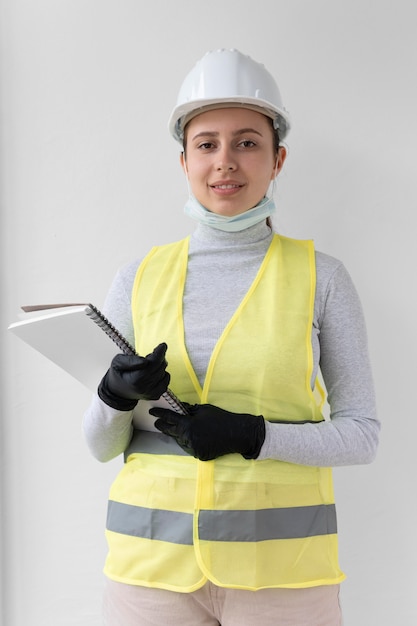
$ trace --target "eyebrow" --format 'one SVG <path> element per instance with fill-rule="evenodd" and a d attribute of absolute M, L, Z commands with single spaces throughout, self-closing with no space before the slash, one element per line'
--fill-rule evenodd
<path fill-rule="evenodd" d="M 248 133 L 253 133 L 258 135 L 262 137 L 262 133 L 253 128 L 249 127 L 245 128 L 243 128 L 233 132 L 232 134 L 234 137 L 237 136 Z M 198 133 L 192 137 L 192 141 L 200 137 L 215 137 L 219 135 L 220 134 L 216 131 L 203 131 L 199 133 Z"/>

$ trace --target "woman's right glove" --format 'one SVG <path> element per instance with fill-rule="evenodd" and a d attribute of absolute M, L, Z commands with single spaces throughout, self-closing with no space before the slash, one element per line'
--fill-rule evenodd
<path fill-rule="evenodd" d="M 167 346 L 164 342 L 155 347 L 153 352 L 145 357 L 133 355 L 118 354 L 113 359 L 109 369 L 101 381 L 98 388 L 98 395 L 108 406 L 121 411 L 133 410 L 140 399 L 149 400 L 156 400 L 167 390 L 170 380 L 170 374 L 166 371 L 167 363 L 165 357 Z"/>

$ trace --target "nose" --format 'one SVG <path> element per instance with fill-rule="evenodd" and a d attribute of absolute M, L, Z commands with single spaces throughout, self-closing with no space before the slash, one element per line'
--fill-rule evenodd
<path fill-rule="evenodd" d="M 216 163 L 216 171 L 233 171 L 237 168 L 236 162 L 231 153 L 230 149 L 227 147 L 223 147 L 218 153 L 218 157 Z"/>

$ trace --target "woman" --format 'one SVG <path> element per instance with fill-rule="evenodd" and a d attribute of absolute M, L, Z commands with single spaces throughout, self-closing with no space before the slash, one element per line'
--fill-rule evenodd
<path fill-rule="evenodd" d="M 289 132 L 289 118 L 274 80 L 264 67 L 234 49 L 207 53 L 185 78 L 169 124 L 172 135 L 182 144 L 181 162 L 191 194 L 184 210 L 197 221 L 197 228 L 188 239 L 152 249 L 143 261 L 131 264 L 119 272 L 108 295 L 103 311 L 144 357 L 117 356 L 106 373 L 84 419 L 85 436 L 93 454 L 104 462 L 124 452 L 126 463 L 111 488 L 106 531 L 109 549 L 106 565 L 105 617 L 107 625 L 248 625 L 335 626 L 341 624 L 339 584 L 345 577 L 338 564 L 336 516 L 330 466 L 369 463 L 375 456 L 379 432 L 361 305 L 348 273 L 339 261 L 314 250 L 313 242 L 288 239 L 272 232 L 270 218 L 275 208 L 271 189 L 284 164 L 287 152 L 281 142 Z M 159 406 L 150 409 L 156 432 L 145 432 L 136 412 L 146 401 L 158 399 L 169 386 L 185 405 L 185 415 Z M 323 393 L 316 379 L 320 368 L 331 408 L 330 421 L 322 418 Z"/>

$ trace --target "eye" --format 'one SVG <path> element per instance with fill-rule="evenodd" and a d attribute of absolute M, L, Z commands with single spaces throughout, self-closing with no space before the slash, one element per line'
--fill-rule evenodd
<path fill-rule="evenodd" d="M 238 145 L 244 148 L 251 148 L 257 145 L 256 144 L 253 140 L 247 139 L 245 140 L 240 141 Z"/>
<path fill-rule="evenodd" d="M 213 148 L 214 146 L 214 144 L 213 143 L 209 141 L 206 141 L 199 144 L 198 144 L 197 148 L 200 150 L 208 150 Z"/>

